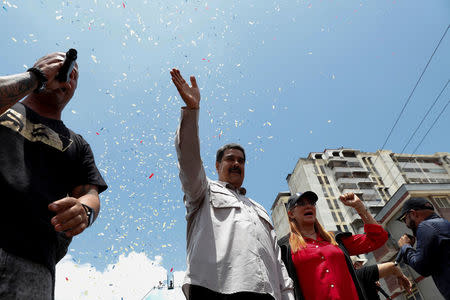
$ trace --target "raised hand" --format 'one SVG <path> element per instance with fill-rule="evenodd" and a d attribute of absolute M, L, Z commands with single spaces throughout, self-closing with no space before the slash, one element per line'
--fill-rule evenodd
<path fill-rule="evenodd" d="M 198 109 L 200 100 L 200 92 L 198 87 L 194 76 L 191 76 L 190 79 L 192 87 L 191 88 L 181 75 L 179 69 L 172 69 L 170 73 L 172 77 L 172 80 L 178 91 L 183 100 L 189 109 Z"/>
<path fill-rule="evenodd" d="M 355 193 L 348 193 L 341 195 L 339 198 L 340 200 L 344 205 L 352 207 L 356 209 L 362 206 L 363 208 L 364 206 L 364 205 L 357 195 L 356 197 Z"/>
<path fill-rule="evenodd" d="M 33 67 L 37 67 L 44 73 L 48 80 L 46 84 L 46 88 L 50 90 L 61 88 L 67 88 L 68 84 L 59 82 L 55 78 L 64 62 L 65 57 L 65 53 L 61 52 L 55 52 L 42 57 L 35 63 Z M 70 76 L 72 77 L 78 72 L 78 68 L 76 65 Z"/>

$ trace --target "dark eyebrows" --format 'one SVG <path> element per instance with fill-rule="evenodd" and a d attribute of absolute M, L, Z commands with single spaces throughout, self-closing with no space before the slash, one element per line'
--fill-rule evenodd
<path fill-rule="evenodd" d="M 223 159 L 233 159 L 238 158 L 238 160 L 244 162 L 245 160 L 243 156 L 240 156 L 232 154 L 226 154 L 228 155 L 224 155 Z"/>

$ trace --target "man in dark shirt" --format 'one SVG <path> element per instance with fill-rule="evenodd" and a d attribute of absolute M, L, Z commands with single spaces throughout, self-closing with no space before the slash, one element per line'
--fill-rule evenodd
<path fill-rule="evenodd" d="M 100 209 L 99 193 L 103 192 L 107 187 L 95 164 L 93 154 L 87 142 L 79 135 L 67 128 L 61 120 L 61 112 L 74 94 L 78 78 L 78 65 L 74 66 L 66 83 L 55 79 L 65 59 L 65 53 L 54 53 L 40 58 L 26 73 L 0 77 L 0 188 L 2 192 L 2 206 L 0 210 L 0 299 L 54 299 L 55 264 L 64 256 L 72 237 L 81 233 L 92 224 Z M 22 103 L 17 102 L 25 97 Z"/>
<path fill-rule="evenodd" d="M 429 276 L 431 275 L 438 289 L 444 297 L 448 300 L 450 299 L 450 222 L 440 217 L 434 213 L 434 207 L 429 201 L 424 198 L 410 198 L 404 203 L 399 220 L 405 222 L 406 226 L 412 230 L 417 242 L 415 250 L 412 246 L 414 244 L 406 234 L 401 237 L 398 242 L 398 246 L 401 248 L 398 257 L 399 262 L 402 260 L 417 272 L 423 276 Z"/>
<path fill-rule="evenodd" d="M 388 276 L 393 275 L 397 277 L 400 287 L 410 293 L 412 285 L 411 283 L 398 267 L 396 263 L 390 262 L 374 265 L 363 266 L 363 260 L 353 256 L 352 259 L 353 265 L 355 269 L 357 277 L 362 286 L 365 291 L 368 300 L 380 300 L 378 292 L 381 292 L 388 299 L 390 299 L 388 295 L 381 288 L 379 284 L 379 279 L 384 278 Z"/>

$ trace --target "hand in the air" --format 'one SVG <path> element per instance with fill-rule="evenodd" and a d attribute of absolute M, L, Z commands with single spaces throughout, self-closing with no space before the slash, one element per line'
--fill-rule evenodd
<path fill-rule="evenodd" d="M 181 75 L 179 69 L 173 69 L 170 73 L 172 77 L 172 80 L 184 102 L 185 102 L 188 108 L 193 109 L 198 109 L 200 100 L 200 92 L 198 87 L 194 76 L 191 76 L 190 79 L 192 86 L 191 88 Z"/>

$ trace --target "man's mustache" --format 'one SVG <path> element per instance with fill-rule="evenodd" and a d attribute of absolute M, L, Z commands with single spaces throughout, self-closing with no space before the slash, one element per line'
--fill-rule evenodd
<path fill-rule="evenodd" d="M 242 172 L 240 167 L 231 167 L 230 169 L 229 167 L 229 172 L 239 171 L 238 172 L 240 175 Z"/>

